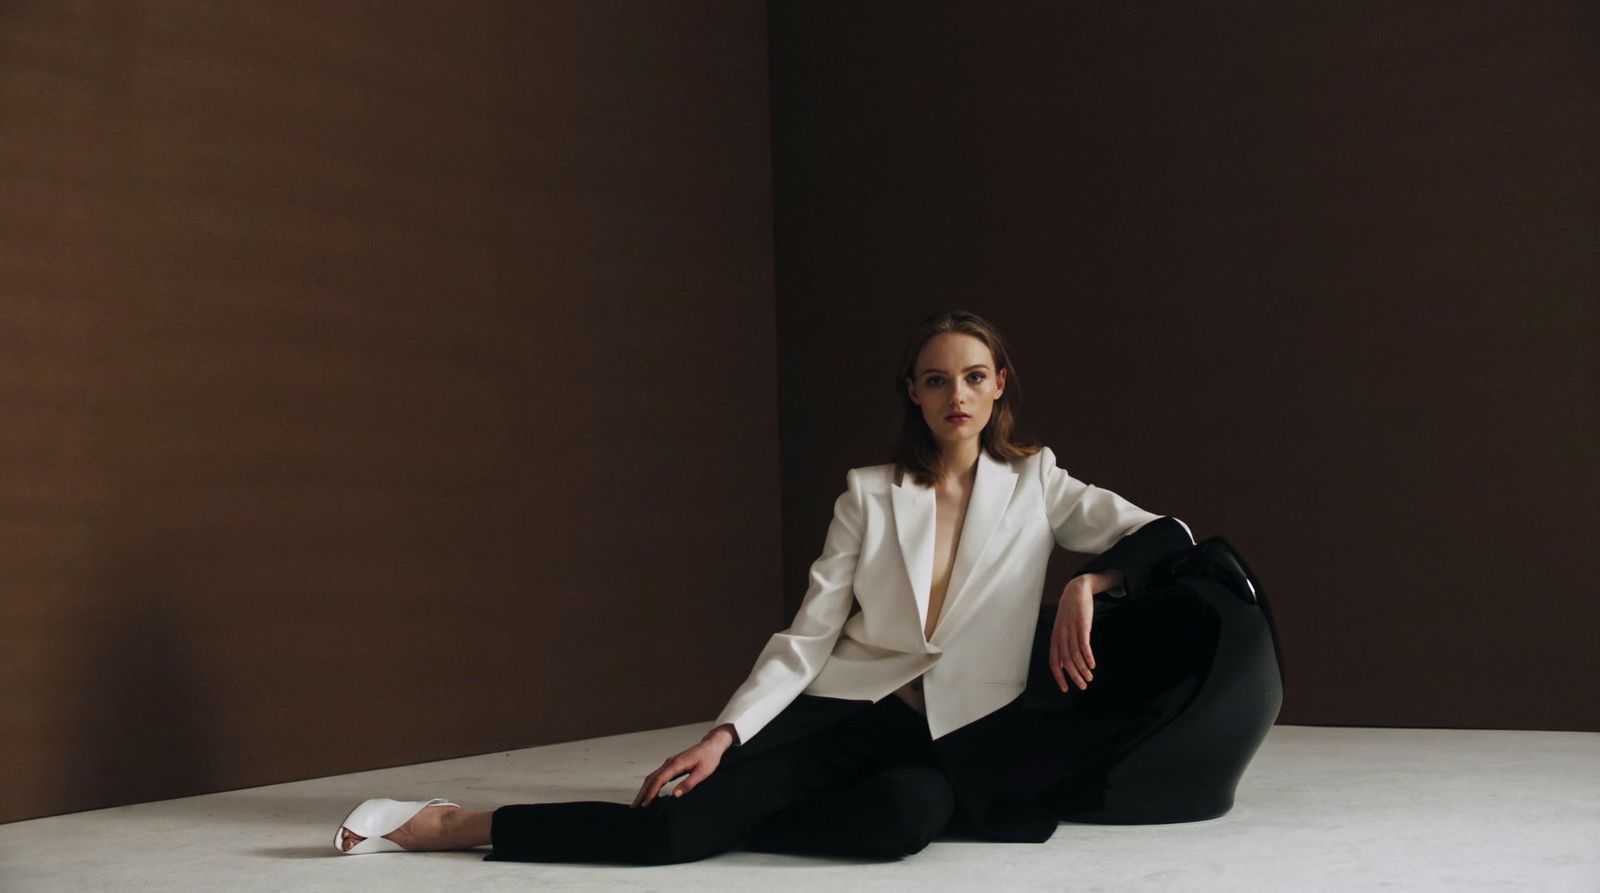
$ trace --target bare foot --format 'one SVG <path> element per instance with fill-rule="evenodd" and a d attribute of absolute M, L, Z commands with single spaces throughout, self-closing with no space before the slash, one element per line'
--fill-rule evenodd
<path fill-rule="evenodd" d="M 384 837 L 408 850 L 444 849 L 444 828 L 447 817 L 463 810 L 460 806 L 435 805 L 424 808 L 399 828 Z M 365 838 L 341 826 L 341 847 L 347 852 Z"/>

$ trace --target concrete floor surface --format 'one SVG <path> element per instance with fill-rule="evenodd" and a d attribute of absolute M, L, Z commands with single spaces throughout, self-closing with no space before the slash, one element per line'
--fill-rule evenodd
<path fill-rule="evenodd" d="M 1044 845 L 936 840 L 920 853 L 892 863 L 733 852 L 695 863 L 663 866 L 483 862 L 486 851 L 339 856 L 331 844 L 339 822 L 356 803 L 369 797 L 448 798 L 476 810 L 507 803 L 596 799 L 628 802 L 660 760 L 698 740 L 706 724 L 672 728 L 66 815 L 0 825 L 0 891 L 315 891 L 530 890 L 756 890 L 773 893 L 847 889 L 893 891 L 1341 891 L 1386 890 L 1600 891 L 1600 733 L 1275 726 L 1243 779 L 1233 811 L 1209 822 L 1152 826 L 1101 826 L 1064 823 Z"/>

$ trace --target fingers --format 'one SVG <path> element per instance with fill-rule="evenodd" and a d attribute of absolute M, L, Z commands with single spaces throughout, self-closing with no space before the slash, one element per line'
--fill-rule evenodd
<path fill-rule="evenodd" d="M 711 769 L 706 769 L 702 762 L 690 775 L 675 788 L 673 794 L 675 796 L 681 796 L 688 791 L 693 790 L 700 782 L 711 774 Z"/>
<path fill-rule="evenodd" d="M 1061 691 L 1067 691 L 1066 677 L 1070 677 L 1079 690 L 1084 690 L 1093 678 L 1092 668 L 1094 664 L 1092 653 L 1088 646 L 1089 631 L 1087 626 L 1079 624 L 1066 624 L 1056 629 L 1051 639 L 1050 656 L 1050 669 Z"/>
<path fill-rule="evenodd" d="M 1070 656 L 1070 661 L 1080 681 L 1080 688 L 1086 688 L 1088 682 L 1093 680 L 1093 675 L 1089 669 L 1087 660 L 1080 646 L 1075 645 Z"/>
<path fill-rule="evenodd" d="M 652 783 L 656 776 L 654 772 L 647 776 L 640 789 L 636 794 L 630 804 L 630 808 L 637 808 L 643 803 L 647 802 L 649 796 L 647 792 L 651 789 Z"/>
<path fill-rule="evenodd" d="M 1090 663 L 1087 655 L 1089 634 L 1087 625 L 1080 624 L 1071 631 L 1070 639 L 1069 660 L 1080 681 L 1080 688 L 1086 688 L 1088 682 L 1093 680 L 1093 674 L 1090 669 Z"/>
<path fill-rule="evenodd" d="M 1058 687 L 1064 692 L 1068 690 L 1063 674 L 1071 678 L 1073 682 L 1080 690 L 1086 687 L 1086 682 L 1079 668 L 1079 663 L 1074 656 L 1071 644 L 1076 641 L 1070 630 L 1059 630 L 1057 636 L 1053 637 L 1052 644 L 1051 670 L 1057 681 Z"/>
<path fill-rule="evenodd" d="M 1095 665 L 1092 649 L 1090 645 L 1090 628 L 1087 623 L 1081 627 L 1081 651 L 1082 655 L 1085 659 L 1085 672 L 1088 673 L 1089 678 L 1092 679 L 1092 670 Z"/>
<path fill-rule="evenodd" d="M 681 773 L 680 757 L 675 757 L 670 759 L 654 772 L 647 776 L 643 785 L 630 805 L 631 808 L 637 808 L 642 805 L 647 807 L 660 792 L 667 782 Z"/>
<path fill-rule="evenodd" d="M 630 808 L 648 807 L 657 797 L 668 782 L 690 770 L 690 775 L 673 790 L 672 796 L 679 797 L 696 786 L 714 770 L 718 764 L 703 757 L 690 757 L 691 751 L 672 757 L 646 778 L 643 785 L 630 804 Z"/>
<path fill-rule="evenodd" d="M 1086 688 L 1087 684 L 1092 678 L 1084 652 L 1083 640 L 1086 635 L 1081 626 L 1076 626 L 1067 632 L 1066 662 L 1069 670 L 1079 685 L 1080 689 Z"/>
<path fill-rule="evenodd" d="M 1065 670 L 1080 690 L 1086 689 L 1088 681 L 1080 656 L 1076 653 L 1075 648 L 1069 648 L 1065 662 Z"/>

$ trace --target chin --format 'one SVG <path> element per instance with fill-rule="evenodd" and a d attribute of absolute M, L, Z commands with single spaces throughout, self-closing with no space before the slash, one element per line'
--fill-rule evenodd
<path fill-rule="evenodd" d="M 973 425 L 973 429 L 970 433 L 948 432 L 933 435 L 936 441 L 947 444 L 956 444 L 964 442 L 968 440 L 979 440 L 982 428 Z"/>

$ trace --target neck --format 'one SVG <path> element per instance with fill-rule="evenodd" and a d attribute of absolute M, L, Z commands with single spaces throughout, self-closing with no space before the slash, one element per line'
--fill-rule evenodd
<path fill-rule="evenodd" d="M 979 438 L 973 437 L 961 441 L 954 445 L 945 445 L 941 453 L 941 466 L 937 486 L 949 486 L 970 481 L 975 475 L 980 449 Z"/>

